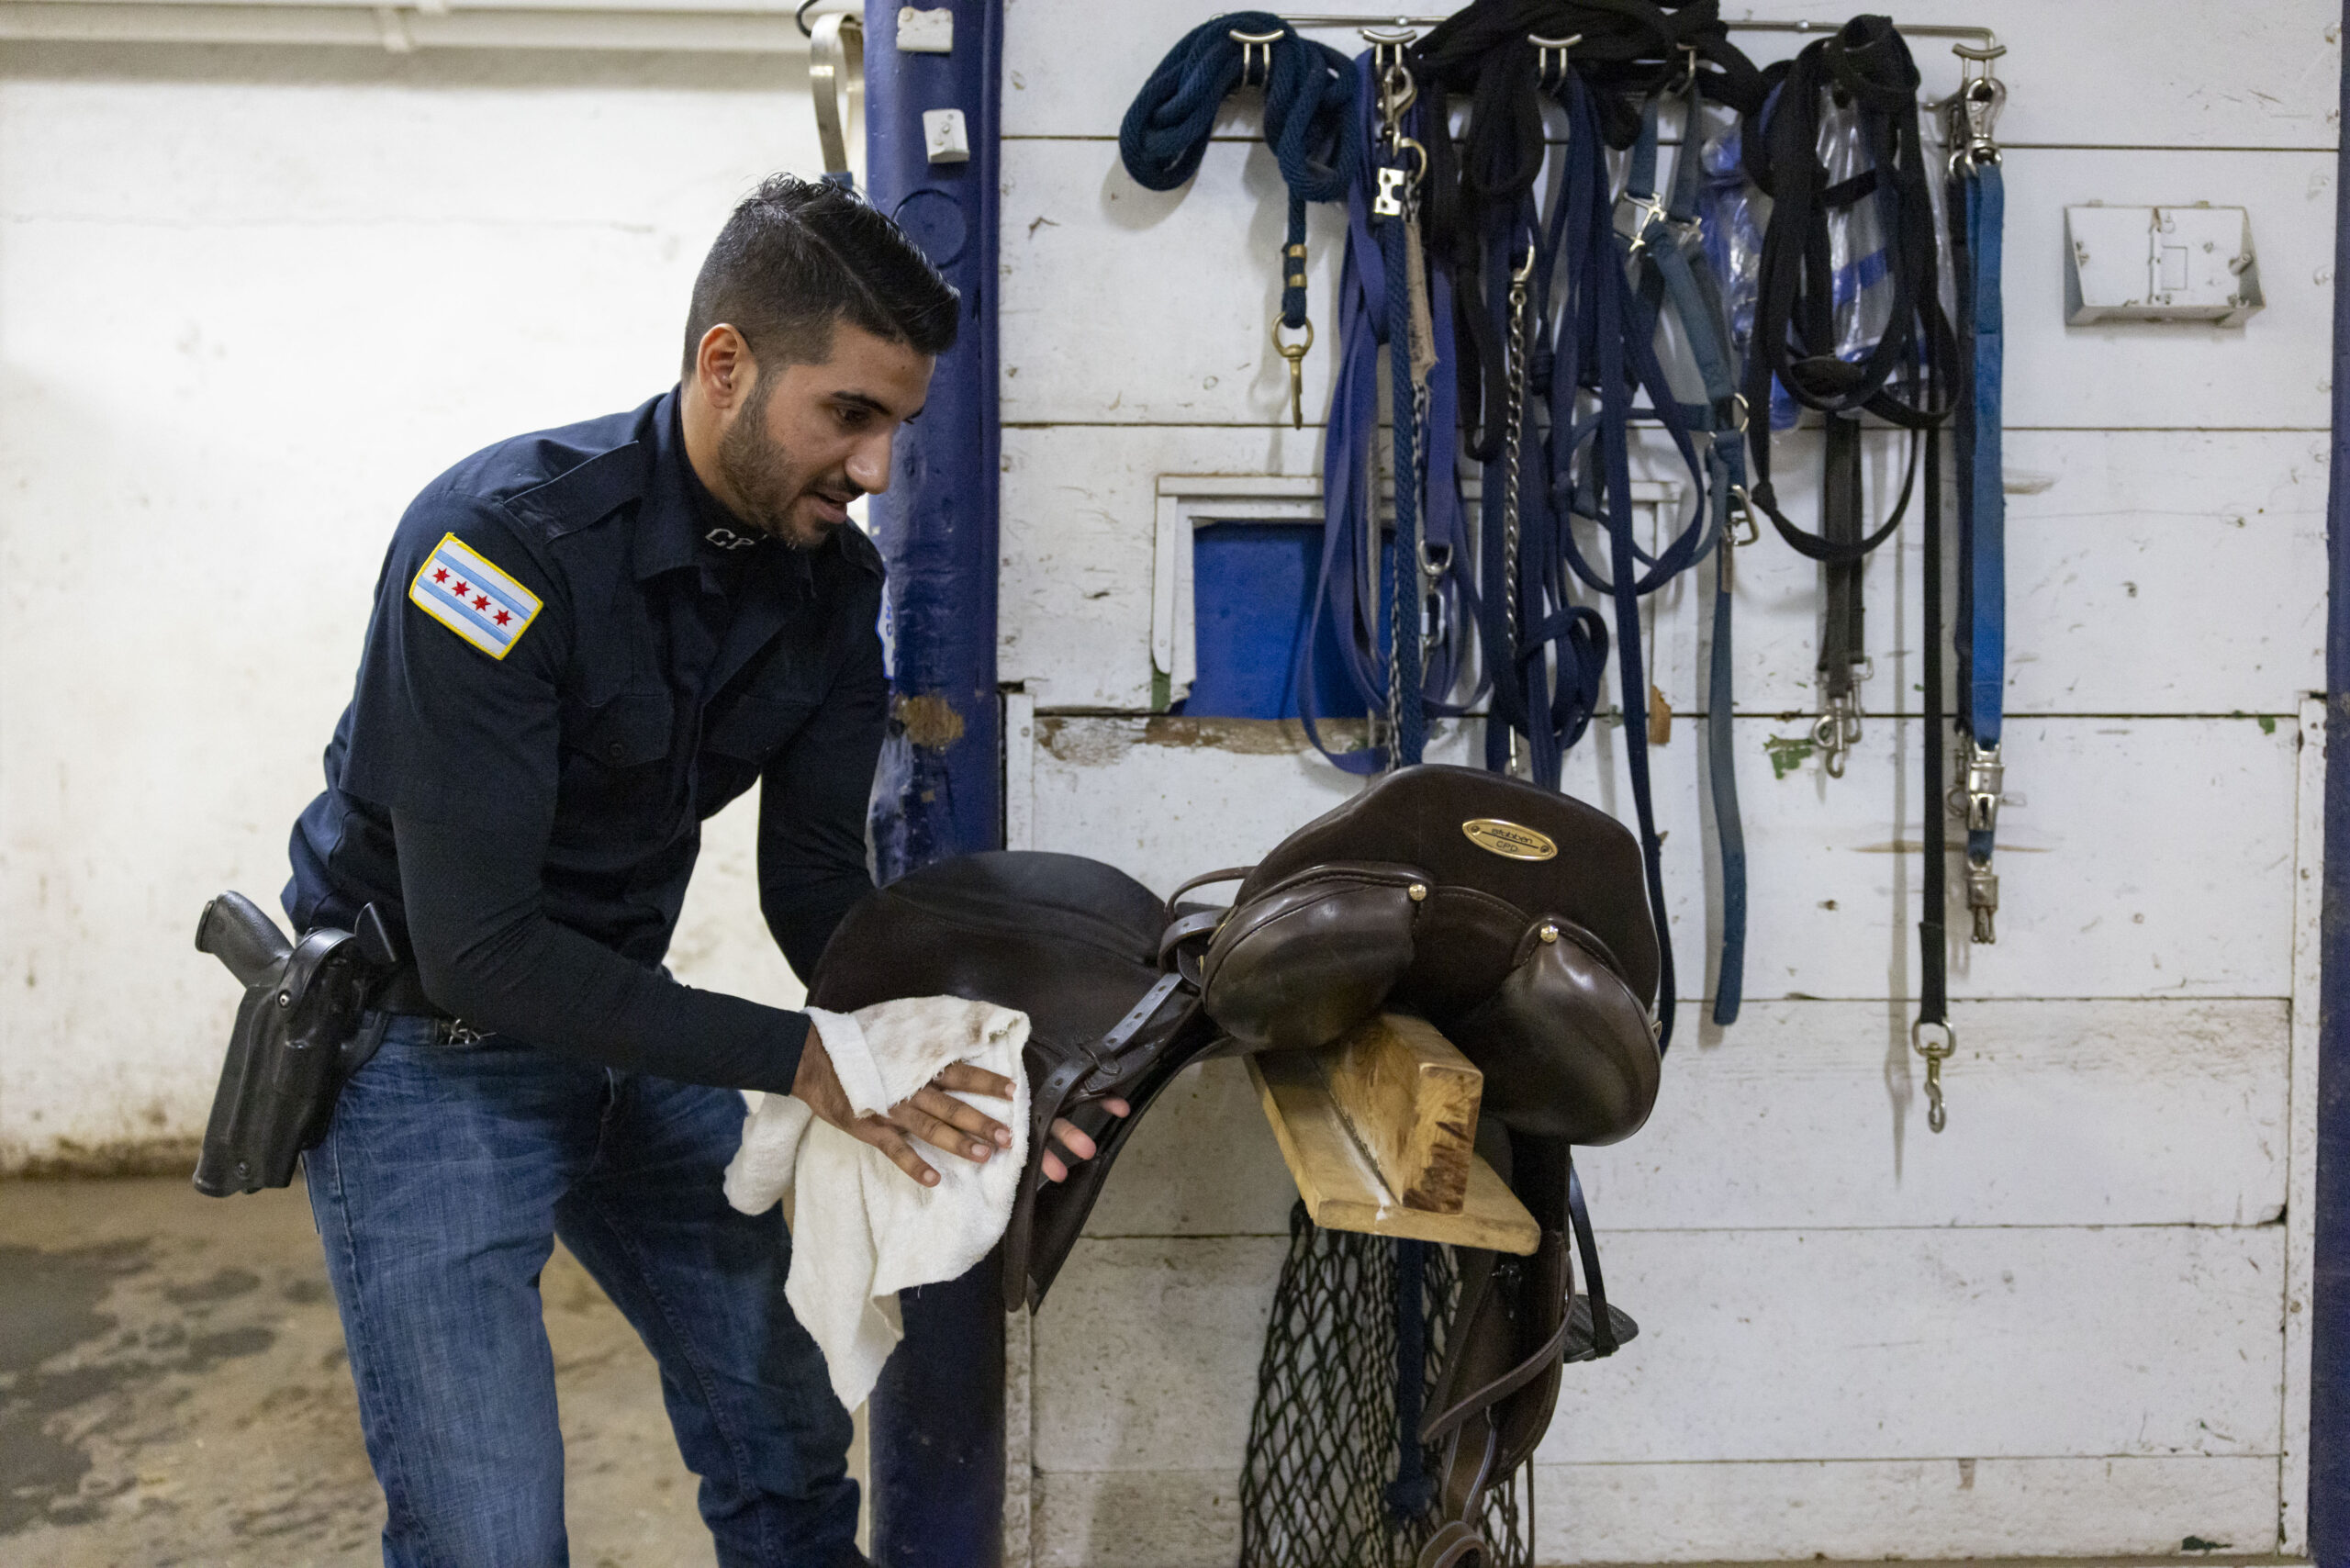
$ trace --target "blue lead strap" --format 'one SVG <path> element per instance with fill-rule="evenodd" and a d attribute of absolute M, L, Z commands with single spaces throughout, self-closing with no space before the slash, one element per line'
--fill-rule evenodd
<path fill-rule="evenodd" d="M 1656 1022 L 1661 1050 L 1671 1043 L 1677 1002 L 1676 970 L 1662 875 L 1662 840 L 1656 829 L 1648 740 L 1650 696 L 1640 634 L 1639 600 L 1695 564 L 1711 546 L 1716 533 L 1701 494 L 1690 523 L 1651 555 L 1635 539 L 1630 487 L 1630 427 L 1636 416 L 1651 417 L 1669 435 L 1698 489 L 1706 470 L 1656 354 L 1654 319 L 1628 282 L 1634 241 L 1617 230 L 1597 111 L 1581 74 L 1570 72 L 1561 88 L 1569 121 L 1561 265 L 1569 294 L 1552 375 L 1550 454 L 1560 543 L 1575 575 L 1613 599 L 1624 742 L 1650 902 L 1661 950 Z M 1567 519 L 1572 508 L 1595 518 L 1606 534 L 1609 564 L 1604 576 L 1583 556 Z M 1578 386 L 1594 393 L 1596 409 L 1587 420 L 1573 418 Z M 1633 407 L 1635 386 L 1648 393 L 1647 409 Z M 1653 145 L 1645 170 L 1652 181 Z"/>
<path fill-rule="evenodd" d="M 2000 167 L 1986 136 L 1958 161 L 1964 214 L 1964 330 L 1971 342 L 1971 354 L 1962 356 L 1971 385 L 1958 405 L 1960 518 L 1962 537 L 1960 729 L 1965 736 L 1961 761 L 1962 794 L 1967 830 L 1966 888 L 1975 943 L 1995 942 L 1999 882 L 1993 863 L 1998 810 L 2003 781 L 2002 725 L 2004 689 L 2004 495 L 2001 454 L 2003 311 L 2000 288 L 2004 195 Z"/>
<path fill-rule="evenodd" d="M 1740 1012 L 1747 904 L 1747 867 L 1734 766 L 1732 609 L 1736 534 L 1732 508 L 1745 495 L 1744 417 L 1739 401 L 1727 310 L 1699 230 L 1702 117 L 1700 95 L 1693 80 L 1685 100 L 1682 147 L 1663 213 L 1651 207 L 1639 240 L 1648 288 L 1662 287 L 1660 303 L 1670 302 L 1701 379 L 1707 402 L 1681 409 L 1693 431 L 1708 434 L 1703 484 L 1717 562 L 1708 678 L 1706 772 L 1722 873 L 1721 931 L 1712 1021 L 1726 1027 Z M 1645 113 L 1629 195 L 1637 199 L 1651 188 L 1658 112 L 1652 100 Z"/>

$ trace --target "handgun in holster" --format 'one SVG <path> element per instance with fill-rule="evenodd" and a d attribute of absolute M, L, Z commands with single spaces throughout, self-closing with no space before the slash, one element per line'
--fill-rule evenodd
<path fill-rule="evenodd" d="M 216 1197 L 289 1185 L 300 1153 L 323 1139 L 340 1089 L 378 1047 L 388 1017 L 379 1013 L 362 1025 L 370 996 L 398 964 L 398 953 L 389 930 L 373 904 L 363 909 L 355 931 L 315 928 L 291 943 L 262 908 L 241 894 L 229 890 L 208 902 L 200 918 L 196 947 L 220 958 L 244 987 L 194 1179 L 197 1191 Z"/>

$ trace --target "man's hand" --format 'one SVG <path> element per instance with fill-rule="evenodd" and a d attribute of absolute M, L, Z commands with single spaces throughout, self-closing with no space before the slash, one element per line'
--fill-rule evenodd
<path fill-rule="evenodd" d="M 939 1175 L 915 1150 L 912 1138 L 980 1163 L 1012 1145 L 1009 1127 L 954 1095 L 950 1091 L 1011 1101 L 1015 1088 L 1010 1080 L 968 1063 L 950 1064 L 925 1087 L 880 1115 L 861 1117 L 853 1111 L 816 1028 L 810 1029 L 791 1090 L 822 1121 L 878 1149 L 911 1178 L 926 1186 L 936 1185 Z M 1079 1160 L 1092 1158 L 1098 1149 L 1092 1139 L 1065 1119 L 1055 1119 L 1051 1138 Z M 1069 1170 L 1060 1156 L 1048 1148 L 1040 1156 L 1046 1176 L 1056 1182 L 1065 1180 Z M 1103 1103 L 1116 1116 L 1129 1114 L 1128 1103 L 1113 1099 Z"/>
<path fill-rule="evenodd" d="M 980 1163 L 1012 1142 L 1011 1129 L 946 1091 L 958 1091 L 1010 1101 L 1014 1088 L 1007 1079 L 968 1063 L 951 1064 L 923 1088 L 878 1116 L 857 1116 L 843 1090 L 818 1030 L 809 1030 L 791 1091 L 822 1121 L 882 1151 L 910 1177 L 925 1185 L 934 1185 L 940 1178 L 915 1151 L 910 1137 Z"/>
<path fill-rule="evenodd" d="M 1064 1118 L 1057 1118 L 1051 1126 L 1051 1140 L 1079 1161 L 1093 1158 L 1099 1150 L 1096 1142 Z M 1069 1168 L 1059 1153 L 1049 1145 L 1041 1153 L 1041 1167 L 1049 1182 L 1059 1182 L 1068 1177 Z M 1113 1115 L 1124 1117 L 1130 1114 L 1129 1103 L 1114 1098 L 1101 1102 Z"/>

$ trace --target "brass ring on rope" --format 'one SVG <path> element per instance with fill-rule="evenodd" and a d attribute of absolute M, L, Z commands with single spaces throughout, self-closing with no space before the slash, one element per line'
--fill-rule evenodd
<path fill-rule="evenodd" d="M 1302 341 L 1292 343 L 1283 343 L 1281 334 L 1286 323 L 1277 317 L 1272 326 L 1271 338 L 1278 353 L 1284 358 L 1295 362 L 1302 361 L 1315 342 L 1315 330 L 1310 317 L 1302 323 L 1304 335 Z"/>

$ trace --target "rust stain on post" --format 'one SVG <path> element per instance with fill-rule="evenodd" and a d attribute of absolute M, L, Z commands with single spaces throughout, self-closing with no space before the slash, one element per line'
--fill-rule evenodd
<path fill-rule="evenodd" d="M 965 732 L 965 722 L 946 697 L 934 692 L 896 699 L 895 714 L 909 740 L 916 746 L 943 752 L 962 738 Z"/>

